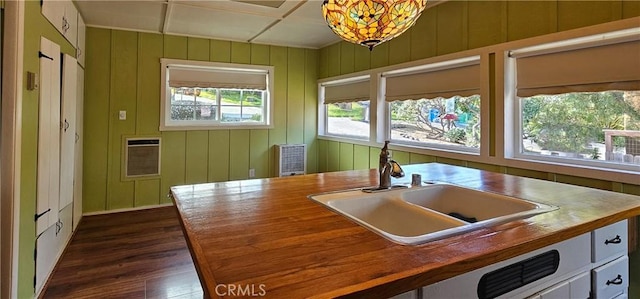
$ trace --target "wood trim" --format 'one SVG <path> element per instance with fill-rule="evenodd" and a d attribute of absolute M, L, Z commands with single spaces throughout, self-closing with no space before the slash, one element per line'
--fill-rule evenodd
<path fill-rule="evenodd" d="M 169 206 L 173 206 L 173 203 L 165 203 L 167 204 L 162 204 L 145 206 L 129 208 L 115 209 L 111 210 L 107 210 L 92 212 L 83 213 L 82 217 L 86 216 L 90 216 L 108 214 L 126 212 L 143 210 L 150 209 L 165 207 Z"/>
<path fill-rule="evenodd" d="M 18 290 L 18 281 L 13 277 L 18 277 L 19 260 L 20 204 L 21 147 L 22 99 L 22 85 L 24 34 L 24 1 L 9 1 L 4 4 L 5 9 L 3 50 L 2 127 L 2 139 L 0 151 L 3 166 L 0 174 L 1 180 L 0 208 L 2 233 L 0 237 L 0 273 L 2 289 L 0 291 L 0 298 L 17 298 Z"/>

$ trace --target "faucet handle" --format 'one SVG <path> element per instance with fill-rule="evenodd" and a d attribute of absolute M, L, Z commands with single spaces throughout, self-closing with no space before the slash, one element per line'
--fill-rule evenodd
<path fill-rule="evenodd" d="M 400 165 L 396 161 L 392 160 L 390 160 L 389 163 L 390 163 L 392 167 L 391 168 L 390 175 L 395 178 L 405 177 L 404 176 L 404 172 Z"/>

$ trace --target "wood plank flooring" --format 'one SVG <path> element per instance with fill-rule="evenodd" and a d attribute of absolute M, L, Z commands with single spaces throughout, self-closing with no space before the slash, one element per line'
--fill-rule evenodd
<path fill-rule="evenodd" d="M 175 207 L 163 207 L 145 210 L 83 217 L 76 233 L 57 266 L 41 298 L 170 298 L 174 299 L 203 298 L 203 293 L 179 223 Z"/>

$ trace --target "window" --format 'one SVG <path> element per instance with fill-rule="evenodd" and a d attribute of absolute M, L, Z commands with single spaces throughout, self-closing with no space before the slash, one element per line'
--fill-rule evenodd
<path fill-rule="evenodd" d="M 478 56 L 406 69 L 392 71 L 381 74 L 385 80 L 386 90 L 385 99 L 389 104 L 389 134 L 392 142 L 424 147 L 445 149 L 473 153 L 479 153 L 481 140 L 480 131 L 480 60 Z"/>
<path fill-rule="evenodd" d="M 618 32 L 525 49 L 512 51 L 507 64 L 515 83 L 512 87 L 514 95 L 510 99 L 516 99 L 515 110 L 514 157 L 531 160 L 554 161 L 570 164 L 612 169 L 640 170 L 640 53 L 640 41 L 637 33 L 633 35 Z"/>
<path fill-rule="evenodd" d="M 324 130 L 319 133 L 323 135 L 368 140 L 370 135 L 370 86 L 369 75 L 361 77 L 351 78 L 345 80 L 335 81 L 320 84 L 320 89 L 323 96 L 321 100 L 322 105 L 320 109 L 323 115 L 320 119 L 324 119 Z"/>
<path fill-rule="evenodd" d="M 270 128 L 272 123 L 271 119 L 273 67 L 192 61 L 161 59 L 163 80 L 161 114 L 161 130 L 169 130 L 251 128 Z"/>

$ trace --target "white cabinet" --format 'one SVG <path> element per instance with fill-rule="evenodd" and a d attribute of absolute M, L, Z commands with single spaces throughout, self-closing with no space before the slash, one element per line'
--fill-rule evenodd
<path fill-rule="evenodd" d="M 84 70 L 78 66 L 77 73 L 77 80 L 76 113 L 76 119 L 75 154 L 75 161 L 74 165 L 75 169 L 74 173 L 73 212 L 73 230 L 75 231 L 82 216 L 82 198 L 83 162 L 83 120 L 84 86 Z"/>
<path fill-rule="evenodd" d="M 55 265 L 62 254 L 72 235 L 72 207 L 68 206 L 59 212 L 59 218 L 56 223 L 43 232 L 36 240 L 36 250 L 35 255 L 36 265 L 35 282 L 36 296 L 42 291 L 43 287 L 53 270 Z"/>
<path fill-rule="evenodd" d="M 629 283 L 629 266 L 627 254 L 628 246 L 628 225 L 626 220 L 597 229 L 592 232 L 592 260 L 594 268 L 591 275 L 592 291 L 592 297 L 595 299 L 603 299 L 622 298 L 626 297 Z"/>
<path fill-rule="evenodd" d="M 59 158 L 60 98 L 60 46 L 45 38 L 41 38 L 40 61 L 40 82 L 39 113 L 38 142 L 37 183 L 36 190 L 37 194 L 36 223 L 36 234 L 40 234 L 58 221 L 59 199 L 59 180 L 60 162 Z"/>
<path fill-rule="evenodd" d="M 626 220 L 625 220 L 597 229 L 592 232 L 592 262 L 596 264 L 601 264 L 612 260 L 627 254 L 628 246 L 627 242 L 628 232 L 628 225 Z"/>
<path fill-rule="evenodd" d="M 79 13 L 77 16 L 78 25 L 77 28 L 78 28 L 77 33 L 77 42 L 76 46 L 77 50 L 76 59 L 77 59 L 80 66 L 84 67 L 85 65 L 85 47 L 86 41 L 85 43 L 86 31 L 86 26 L 82 17 Z"/>
<path fill-rule="evenodd" d="M 77 40 L 77 17 L 78 13 L 75 6 L 71 0 L 42 0 L 42 13 L 61 34 L 75 47 Z"/>
<path fill-rule="evenodd" d="M 611 299 L 626 293 L 629 285 L 629 278 L 628 257 L 625 255 L 613 261 L 592 270 L 592 279 L 593 299 Z"/>
<path fill-rule="evenodd" d="M 78 67 L 76 59 L 66 53 L 63 57 L 62 82 L 62 101 L 60 119 L 62 126 L 60 140 L 60 197 L 59 210 L 63 209 L 73 201 L 74 163 L 75 159 L 76 121 L 76 104 L 77 84 L 78 78 L 77 71 Z"/>

